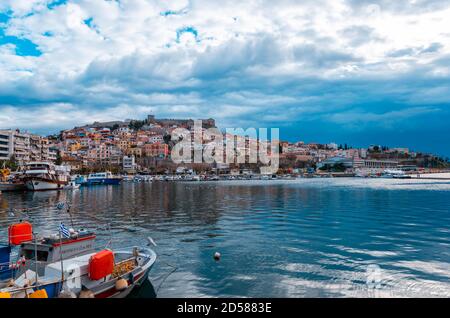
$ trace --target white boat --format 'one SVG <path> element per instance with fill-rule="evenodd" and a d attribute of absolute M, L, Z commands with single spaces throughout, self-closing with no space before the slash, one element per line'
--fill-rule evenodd
<path fill-rule="evenodd" d="M 412 176 L 405 174 L 405 172 L 401 170 L 395 170 L 387 169 L 383 171 L 382 176 L 384 178 L 389 178 L 404 179 L 408 179 Z"/>
<path fill-rule="evenodd" d="M 70 181 L 70 168 L 65 166 L 60 166 L 47 162 L 30 162 L 25 165 L 24 170 L 24 177 L 25 185 L 27 189 L 32 191 L 55 190 L 63 189 Z"/>
<path fill-rule="evenodd" d="M 157 258 L 156 253 L 149 248 L 140 248 L 134 247 L 129 249 L 113 250 L 106 249 L 99 252 L 86 254 L 46 264 L 41 275 L 37 275 L 33 268 L 33 264 L 27 269 L 17 273 L 13 286 L 4 287 L 0 292 L 9 294 L 11 298 L 25 298 L 29 295 L 41 291 L 45 291 L 43 298 L 125 298 L 134 288 L 139 286 L 147 279 L 149 273 Z M 31 283 L 31 286 L 22 286 L 23 276 Z M 60 277 L 64 277 L 63 282 Z"/>
<path fill-rule="evenodd" d="M 64 187 L 64 189 L 69 190 L 74 190 L 79 189 L 81 185 L 77 183 L 74 181 L 70 181 L 69 184 Z"/>

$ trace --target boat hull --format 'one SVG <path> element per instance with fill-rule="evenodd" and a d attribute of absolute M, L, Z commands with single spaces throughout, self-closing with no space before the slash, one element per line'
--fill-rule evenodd
<path fill-rule="evenodd" d="M 86 185 L 117 185 L 121 183 L 121 179 L 117 178 L 103 178 L 99 179 L 89 179 L 83 184 Z"/>
<path fill-rule="evenodd" d="M 1 182 L 0 185 L 0 191 L 4 192 L 11 191 L 21 191 L 26 190 L 26 187 L 24 183 L 15 183 Z"/>
<path fill-rule="evenodd" d="M 59 190 L 64 188 L 66 184 L 62 183 L 48 180 L 36 179 L 30 179 L 25 182 L 25 184 L 27 189 L 31 191 L 40 191 L 55 190 Z"/>

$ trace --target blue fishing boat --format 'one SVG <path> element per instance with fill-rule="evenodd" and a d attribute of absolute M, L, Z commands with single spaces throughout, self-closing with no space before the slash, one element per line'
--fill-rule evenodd
<path fill-rule="evenodd" d="M 84 185 L 118 185 L 122 181 L 122 177 L 114 176 L 111 172 L 107 171 L 108 172 L 94 173 L 90 173 Z"/>

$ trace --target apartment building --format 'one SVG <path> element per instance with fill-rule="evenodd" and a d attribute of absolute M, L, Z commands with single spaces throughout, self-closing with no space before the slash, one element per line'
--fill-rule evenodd
<path fill-rule="evenodd" d="M 13 157 L 20 163 L 26 162 L 30 160 L 30 135 L 22 133 L 18 130 L 0 130 L 0 139 L 1 143 L 0 152 L 0 160 L 7 160 Z"/>
<path fill-rule="evenodd" d="M 22 133 L 18 130 L 0 130 L 0 160 L 8 160 L 13 157 L 21 164 L 30 161 L 56 161 L 57 150 L 50 147 L 50 143 L 47 138 L 27 133 Z"/>

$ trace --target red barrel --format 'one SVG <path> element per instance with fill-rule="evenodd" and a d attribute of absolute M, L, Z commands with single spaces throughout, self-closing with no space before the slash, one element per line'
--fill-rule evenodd
<path fill-rule="evenodd" d="M 26 222 L 21 222 L 23 223 L 12 224 L 14 225 L 9 226 L 8 231 L 9 243 L 12 245 L 19 245 L 24 242 L 31 241 L 32 241 L 33 237 L 32 230 L 32 226 L 30 223 Z"/>
<path fill-rule="evenodd" d="M 108 250 L 104 250 L 95 254 L 90 258 L 89 263 L 89 270 L 88 268 L 89 275 L 90 280 L 98 280 L 105 277 L 113 272 L 114 266 L 114 255 L 112 251 Z"/>

